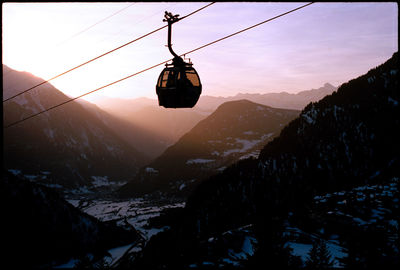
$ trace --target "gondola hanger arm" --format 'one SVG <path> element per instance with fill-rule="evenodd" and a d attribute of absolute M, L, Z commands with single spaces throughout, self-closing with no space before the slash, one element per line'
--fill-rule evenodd
<path fill-rule="evenodd" d="M 179 16 L 179 14 L 174 15 L 170 12 L 165 11 L 165 16 L 164 14 L 165 19 L 163 19 L 164 22 L 168 22 L 170 24 L 174 23 L 180 20 L 182 18 L 178 18 Z"/>
<path fill-rule="evenodd" d="M 173 62 L 175 62 L 177 64 L 179 63 L 183 65 L 184 63 L 181 57 L 180 57 L 173 51 L 171 42 L 172 30 L 172 24 L 180 20 L 179 15 L 179 14 L 174 15 L 170 12 L 165 11 L 165 16 L 164 14 L 165 19 L 162 20 L 168 22 L 168 48 L 170 52 L 174 57 Z"/>

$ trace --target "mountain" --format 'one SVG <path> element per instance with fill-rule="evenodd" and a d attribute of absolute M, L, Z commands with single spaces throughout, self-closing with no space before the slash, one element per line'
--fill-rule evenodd
<path fill-rule="evenodd" d="M 134 180 L 121 189 L 121 193 L 127 195 L 149 193 L 157 191 L 182 194 L 189 194 L 193 187 L 206 177 L 219 172 L 236 161 L 251 156 L 257 156 L 261 148 L 274 137 L 278 136 L 281 129 L 289 122 L 299 115 L 299 111 L 272 108 L 246 100 L 241 100 L 223 103 L 217 110 L 205 119 L 201 121 L 187 133 L 180 138 L 178 142 L 168 148 L 162 155 L 146 166 L 142 168 Z"/>
<path fill-rule="evenodd" d="M 169 146 L 173 144 L 183 135 L 197 124 L 201 120 L 205 118 L 209 113 L 203 114 L 190 109 L 166 109 L 158 106 L 158 101 L 156 100 L 145 98 L 140 98 L 128 100 L 111 98 L 98 101 L 97 103 L 99 107 L 108 112 L 144 129 L 148 130 L 157 135 L 164 141 L 164 148 L 159 153 L 159 155 Z"/>
<path fill-rule="evenodd" d="M 107 111 L 114 113 L 120 116 L 129 116 L 138 111 L 146 107 L 153 106 L 158 106 L 158 100 L 142 97 L 139 98 L 133 99 L 111 98 L 106 98 L 96 101 L 96 104 Z"/>
<path fill-rule="evenodd" d="M 90 253 L 99 258 L 103 256 L 109 249 L 133 243 L 141 238 L 135 230 L 127 231 L 111 223 L 103 223 L 95 218 L 80 211 L 64 200 L 52 189 L 31 182 L 3 171 L 3 175 L 0 181 L 0 205 L 2 216 L 1 236 L 3 248 L 1 254 L 2 267 L 6 269 L 26 269 L 47 268 L 67 262 L 72 258 L 81 258 Z"/>
<path fill-rule="evenodd" d="M 224 97 L 217 97 L 202 95 L 194 108 L 190 109 L 167 109 L 159 107 L 157 100 L 146 98 L 128 99 L 119 99 L 111 98 L 101 100 L 95 103 L 104 110 L 143 128 L 147 129 L 160 136 L 168 143 L 164 150 L 169 146 L 177 142 L 179 138 L 192 129 L 195 125 L 213 112 L 222 104 L 226 102 L 231 101 L 246 99 L 253 102 L 272 107 L 296 110 L 302 110 L 308 103 L 317 101 L 336 90 L 337 88 L 327 83 L 320 88 L 300 92 L 296 94 L 290 94 L 286 92 L 262 94 L 237 94 L 236 96 Z"/>
<path fill-rule="evenodd" d="M 130 116 L 131 122 L 143 128 L 150 130 L 155 134 L 159 134 L 168 143 L 167 147 L 173 144 L 188 131 L 192 129 L 198 122 L 204 119 L 208 115 L 201 114 L 195 111 L 188 109 L 168 109 L 162 108 L 158 106 L 147 106 L 137 111 Z"/>
<path fill-rule="evenodd" d="M 135 262 L 135 269 L 192 268 L 218 267 L 227 269 L 246 268 L 251 269 L 268 268 L 302 268 L 323 263 L 324 267 L 373 268 L 398 268 L 400 264 L 399 225 L 400 214 L 399 210 L 400 122 L 400 99 L 398 53 L 395 53 L 387 62 L 371 70 L 366 74 L 341 85 L 337 91 L 317 102 L 308 104 L 298 117 L 283 129 L 280 135 L 266 145 L 258 157 L 240 161 L 200 184 L 188 199 L 184 211 L 163 218 L 172 228 L 151 239 L 141 258 Z M 330 251 L 318 259 L 313 255 L 324 246 Z"/>
<path fill-rule="evenodd" d="M 53 185 L 74 188 L 91 185 L 94 177 L 109 177 L 109 181 L 123 181 L 135 174 L 140 167 L 149 160 L 147 156 L 137 150 L 124 140 L 109 126 L 104 123 L 107 119 L 104 112 L 99 118 L 98 111 L 93 111 L 77 102 L 74 101 L 11 127 L 3 129 L 4 138 L 3 142 L 4 168 L 19 171 L 23 174 L 28 175 L 34 180 L 42 180 Z M 60 103 L 70 99 L 51 85 L 47 83 L 13 99 L 3 103 L 3 122 L 4 126 Z M 8 74 L 3 81 L 3 98 L 5 99 L 16 93 L 44 81 L 28 73 L 15 71 L 3 65 L 3 71 Z M 126 130 L 133 133 L 132 129 Z M 142 132 L 138 128 L 136 132 Z"/>
<path fill-rule="evenodd" d="M 268 106 L 276 108 L 281 108 L 297 110 L 302 110 L 307 104 L 311 102 L 315 102 L 332 93 L 338 89 L 332 85 L 326 82 L 323 86 L 317 89 L 313 89 L 299 92 L 295 94 L 291 94 L 286 92 L 275 93 L 259 94 L 240 93 L 234 96 L 227 97 L 223 97 L 201 96 L 196 107 L 205 111 L 212 111 L 224 102 L 244 99 Z"/>
<path fill-rule="evenodd" d="M 170 144 L 170 141 L 160 134 L 125 119 L 107 112 L 100 108 L 95 104 L 82 100 L 76 100 L 91 113 L 99 119 L 119 137 L 129 143 L 132 147 L 145 154 L 146 159 L 143 161 L 149 162 L 160 155 Z"/>

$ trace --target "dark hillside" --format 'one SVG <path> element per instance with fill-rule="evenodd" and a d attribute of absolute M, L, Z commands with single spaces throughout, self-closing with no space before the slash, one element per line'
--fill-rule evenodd
<path fill-rule="evenodd" d="M 7 269 L 27 269 L 52 266 L 65 263 L 72 258 L 82 257 L 89 253 L 100 257 L 106 253 L 108 249 L 132 243 L 139 239 L 139 235 L 133 231 L 127 231 L 111 223 L 103 223 L 93 217 L 82 212 L 64 200 L 54 191 L 49 188 L 32 183 L 22 178 L 16 177 L 8 172 L 4 172 L 0 184 L 0 193 L 2 220 L 1 241 L 4 248 L 1 253 L 3 265 L 12 267 Z"/>

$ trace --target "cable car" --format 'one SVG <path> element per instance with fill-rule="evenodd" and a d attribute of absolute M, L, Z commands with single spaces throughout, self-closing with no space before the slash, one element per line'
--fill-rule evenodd
<path fill-rule="evenodd" d="M 158 97 L 159 105 L 168 108 L 191 108 L 195 106 L 201 94 L 202 88 L 199 75 L 193 67 L 193 65 L 190 61 L 186 62 L 172 50 L 171 43 L 171 24 L 179 20 L 177 15 L 173 15 L 169 12 L 165 12 L 165 19 L 163 20 L 168 22 L 168 47 L 170 51 L 174 56 L 171 64 L 166 63 L 166 66 L 161 73 L 158 79 L 156 87 L 156 92 Z"/>

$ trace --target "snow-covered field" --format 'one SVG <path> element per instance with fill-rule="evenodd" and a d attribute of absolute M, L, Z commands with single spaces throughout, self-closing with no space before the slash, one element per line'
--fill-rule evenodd
<path fill-rule="evenodd" d="M 106 200 L 74 199 L 68 199 L 68 202 L 86 213 L 95 217 L 102 221 L 116 221 L 117 225 L 127 228 L 132 227 L 138 231 L 142 237 L 142 240 L 131 244 L 115 248 L 108 251 L 109 255 L 104 258 L 104 261 L 109 265 L 114 265 L 126 254 L 130 254 L 140 252 L 144 246 L 152 236 L 162 231 L 167 228 L 153 228 L 147 225 L 150 218 L 159 216 L 164 209 L 173 208 L 181 208 L 185 206 L 185 202 L 178 202 L 172 203 L 148 201 L 142 198 L 138 198 L 124 201 Z M 60 268 L 73 268 L 78 261 L 76 258 L 72 258 L 68 263 L 58 266 Z"/>
<path fill-rule="evenodd" d="M 72 199 L 68 200 L 71 204 L 85 212 L 97 218 L 102 221 L 108 221 L 115 220 L 118 225 L 126 227 L 130 225 L 140 232 L 146 241 L 163 229 L 148 228 L 148 222 L 150 218 L 159 216 L 161 211 L 168 208 L 181 208 L 185 206 L 185 202 L 169 203 L 152 202 L 147 201 L 142 198 L 133 199 L 124 201 L 100 200 L 82 200 Z"/>

